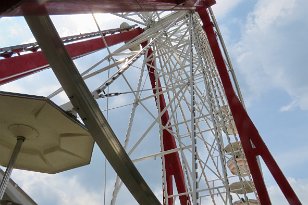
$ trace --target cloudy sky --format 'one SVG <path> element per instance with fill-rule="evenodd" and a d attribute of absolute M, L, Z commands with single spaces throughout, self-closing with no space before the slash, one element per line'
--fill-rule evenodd
<path fill-rule="evenodd" d="M 308 203 L 308 143 L 307 139 L 308 117 L 308 59 L 307 54 L 308 40 L 307 36 L 308 32 L 308 2 L 304 0 L 217 0 L 218 4 L 213 7 L 229 51 L 244 97 L 248 112 L 270 150 L 301 200 L 303 204 Z M 103 198 L 104 181 L 102 177 L 104 160 L 101 155 L 95 154 L 90 166 L 57 175 L 48 175 L 14 170 L 13 178 L 40 204 L 57 204 L 62 205 L 71 204 L 82 205 L 91 200 L 91 204 L 102 204 Z M 43 71 L 50 75 L 34 75 L 14 83 L 3 85 L 0 89 L 40 95 L 46 95 L 57 88 L 57 82 L 50 71 Z M 22 18 L 0 18 L 0 47 L 29 42 L 33 43 L 34 39 Z M 54 22 L 58 29 L 59 33 L 63 36 L 92 31 L 96 30 L 94 23 L 90 15 L 80 15 L 64 17 L 53 17 Z M 282 198 L 279 189 L 265 167 L 263 167 L 265 179 L 274 204 L 287 204 Z M 113 28 L 112 20 L 108 17 L 98 15 L 99 23 L 105 28 Z M 113 182 L 110 178 L 107 182 L 106 196 L 112 193 Z M 126 202 L 132 200 L 129 194 L 124 194 L 121 200 Z M 77 64 L 85 67 L 90 63 L 79 60 Z M 41 86 L 46 80 L 50 81 L 49 86 Z M 66 97 L 63 96 L 56 100 L 61 101 Z M 85 185 L 90 179 L 92 185 Z M 65 193 L 60 189 L 67 187 Z M 155 193 L 161 192 L 158 188 Z M 96 148 L 95 153 L 100 153 Z"/>
<path fill-rule="evenodd" d="M 308 192 L 308 177 L 307 173 L 308 145 L 306 133 L 308 112 L 308 84 L 307 80 L 308 72 L 308 64 L 306 48 L 308 44 L 307 34 L 308 30 L 307 14 L 308 2 L 301 0 L 274 0 L 270 1 L 262 0 L 239 0 L 235 1 L 218 1 L 216 13 L 234 65 L 249 113 L 269 148 L 285 174 L 288 178 L 304 204 L 308 202 L 308 197 L 304 194 Z M 265 174 L 273 200 L 273 204 L 282 204 L 278 189 L 273 180 L 264 167 Z"/>

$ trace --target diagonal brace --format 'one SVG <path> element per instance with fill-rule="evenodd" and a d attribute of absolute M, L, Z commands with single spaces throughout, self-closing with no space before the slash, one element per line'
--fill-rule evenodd
<path fill-rule="evenodd" d="M 139 204 L 148 205 L 156 205 L 160 204 L 159 200 L 156 197 L 136 168 L 122 146 L 99 108 L 98 104 L 93 98 L 91 94 L 66 50 L 50 18 L 47 16 L 24 16 L 33 34 L 48 60 L 55 74 L 89 131 L 96 142 L 112 166 Z"/>

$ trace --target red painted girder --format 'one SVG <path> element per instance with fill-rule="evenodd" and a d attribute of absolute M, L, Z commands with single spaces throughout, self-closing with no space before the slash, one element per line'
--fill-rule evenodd
<path fill-rule="evenodd" d="M 246 111 L 236 95 L 231 82 L 224 59 L 222 54 L 214 31 L 213 26 L 207 11 L 205 7 L 199 7 L 197 11 L 203 23 L 203 28 L 207 36 L 223 86 L 239 135 L 242 145 L 253 179 L 260 201 L 262 205 L 270 205 L 271 203 L 257 160 L 257 155 L 261 156 L 266 165 L 288 201 L 292 205 L 301 205 L 301 203 L 276 162 L 258 132 L 255 126 Z M 252 146 L 252 142 L 253 144 L 255 147 Z"/>
<path fill-rule="evenodd" d="M 174 152 L 164 156 L 165 160 L 166 179 L 168 196 L 173 195 L 173 178 L 174 176 L 175 183 L 179 194 L 187 192 L 187 188 L 186 190 L 184 175 L 180 159 L 178 152 Z M 152 49 L 149 49 L 147 55 L 148 59 L 147 66 L 149 74 L 149 77 L 155 98 L 158 110 L 162 113 L 166 108 L 166 104 L 164 96 L 162 90 L 160 79 L 156 78 L 155 72 L 155 62 L 153 59 L 153 53 Z M 171 125 L 169 118 L 168 109 L 161 115 L 161 123 L 163 127 L 167 127 L 169 129 L 163 128 L 162 133 L 163 137 L 163 151 L 165 151 L 177 148 L 174 136 L 171 134 L 172 130 Z M 188 194 L 179 196 L 180 201 L 181 205 L 190 205 L 191 203 Z M 168 200 L 168 205 L 172 205 L 174 201 L 173 198 L 164 199 L 164 200 Z M 144 46 L 147 44 L 143 43 L 142 45 Z M 157 93 L 160 93 L 157 98 Z"/>
<path fill-rule="evenodd" d="M 130 26 L 129 26 L 125 28 L 120 28 L 104 30 L 100 32 L 100 31 L 86 33 L 75 35 L 68 36 L 60 38 L 65 45 L 71 43 L 88 39 L 95 38 L 102 35 L 105 36 L 121 32 L 128 31 L 136 27 L 137 25 L 138 24 Z M 20 55 L 26 54 L 24 53 L 34 52 L 38 51 L 40 47 L 39 46 L 36 42 L 32 43 L 29 43 L 12 46 L 4 47 L 0 48 L 0 57 L 7 58 L 11 57 L 15 54 Z"/>
<path fill-rule="evenodd" d="M 215 2 L 215 0 L 203 0 L 199 1 L 195 0 L 138 0 L 140 1 L 132 0 L 86 0 L 50 0 L 42 1 L 43 3 L 38 4 L 36 0 L 1 0 L 0 15 L 3 16 L 14 16 L 31 15 L 46 14 L 44 7 L 45 7 L 49 15 L 68 14 L 75 14 L 97 12 L 136 12 L 164 10 L 180 10 L 195 9 L 196 2 L 202 5 L 209 6 L 213 5 Z"/>
<path fill-rule="evenodd" d="M 38 51 L 36 52 L 22 55 L 0 60 L 0 85 L 20 78 L 41 70 L 45 68 L 50 67 L 42 51 Z M 74 59 L 91 53 L 97 51 L 106 47 L 101 38 L 92 39 L 80 42 L 69 44 L 65 46 L 70 56 Z M 136 28 L 129 31 L 111 35 L 105 37 L 106 42 L 108 46 L 112 46 L 117 44 L 123 42 L 129 41 L 144 31 L 140 28 Z"/>

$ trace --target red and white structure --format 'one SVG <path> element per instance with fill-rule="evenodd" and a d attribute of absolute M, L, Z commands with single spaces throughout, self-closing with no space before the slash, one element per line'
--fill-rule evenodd
<path fill-rule="evenodd" d="M 1 16 L 24 16 L 38 43 L 15 46 L 0 49 L 0 84 L 4 84 L 42 70 L 51 66 L 63 88 L 57 90 L 48 97 L 52 98 L 64 90 L 71 101 L 65 104 L 63 108 L 78 114 L 119 176 L 115 180 L 114 190 L 110 204 L 117 204 L 117 199 L 121 194 L 122 181 L 140 204 L 159 204 L 150 182 L 162 183 L 163 205 L 179 204 L 183 205 L 210 204 L 258 204 L 267 205 L 271 204 L 258 159 L 262 159 L 276 181 L 289 204 L 297 205 L 301 203 L 264 143 L 244 107 L 238 84 L 213 14 L 210 7 L 215 4 L 215 0 L 187 1 L 161 0 L 127 1 L 96 1 L 48 0 L 41 3 L 37 1 L 11 1 L 7 0 L 0 12 Z M 87 13 L 92 12 L 107 12 L 122 18 L 127 24 L 135 26 L 67 37 L 61 40 L 47 15 Z M 106 55 L 80 75 L 71 59 L 87 55 L 102 49 L 106 49 Z M 119 124 L 113 126 L 99 113 L 108 112 L 108 116 L 118 118 Z M 84 84 L 92 79 L 91 90 Z M 116 140 L 115 133 L 123 141 L 122 145 Z M 142 173 L 146 166 L 152 172 Z M 94 99 L 99 103 L 99 108 Z"/>

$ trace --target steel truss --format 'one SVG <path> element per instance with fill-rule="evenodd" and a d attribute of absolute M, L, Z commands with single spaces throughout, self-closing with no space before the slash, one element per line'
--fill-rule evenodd
<path fill-rule="evenodd" d="M 231 68 L 226 67 L 225 58 L 222 54 L 208 10 L 204 7 L 199 7 L 194 11 L 191 4 L 187 7 L 178 7 L 180 11 L 128 12 L 113 14 L 132 24 L 136 23 L 143 28 L 109 36 L 102 35 L 100 39 L 101 44 L 100 48 L 107 48 L 107 55 L 81 74 L 84 79 L 93 79 L 97 87 L 91 90 L 91 94 L 98 102 L 102 112 L 107 112 L 110 117 L 120 118 L 116 124 L 110 123 L 120 139 L 125 150 L 140 172 L 150 168 L 152 172 L 142 176 L 153 191 L 159 183 L 162 187 L 163 203 L 167 205 L 178 204 L 271 204 L 256 157 L 260 155 L 273 175 L 290 204 L 301 204 L 269 152 L 235 93 L 232 83 L 238 87 Z M 46 59 L 42 65 L 35 65 L 10 73 L 5 70 L 2 83 L 11 76 L 13 80 L 48 66 Z M 138 194 L 125 174 L 117 167 L 117 171 L 138 202 L 148 200 Z M 84 119 L 85 111 L 80 112 L 80 105 L 73 99 L 62 107 L 78 114 Z M 116 204 L 117 198 L 121 196 L 121 179 L 117 176 L 110 204 Z M 78 97 L 78 92 L 66 84 L 65 92 L 73 93 Z M 102 145 L 100 140 L 96 139 L 107 156 L 112 152 Z M 51 98 L 61 92 L 61 87 L 49 96 Z M 110 47 L 124 41 L 124 46 Z M 76 56 L 84 55 L 96 50 L 90 50 Z M 115 35 L 122 35 L 115 43 Z M 244 122 L 249 125 L 249 129 L 244 129 Z M 90 129 L 93 125 L 84 120 Z M 120 122 L 122 131 L 117 131 Z M 55 59 L 47 59 L 55 64 Z M 61 76 L 61 71 L 57 70 L 57 75 Z M 48 46 L 42 51 L 48 52 Z M 123 151 L 119 145 L 116 149 Z M 114 166 L 112 158 L 108 158 Z M 68 82 L 62 79 L 64 85 Z M 30 22 L 35 20 L 28 17 Z M 240 90 L 236 92 L 240 97 Z M 178 189 L 174 194 L 174 187 Z M 240 165 L 239 160 L 245 164 Z M 91 102 L 90 107 L 95 105 Z"/>
<path fill-rule="evenodd" d="M 153 137 L 153 129 L 158 126 L 160 131 L 161 142 L 162 160 L 162 181 L 164 193 L 164 204 L 172 204 L 178 200 L 181 204 L 194 203 L 205 204 L 209 202 L 216 204 L 231 204 L 243 197 L 247 199 L 252 198 L 257 199 L 256 191 L 251 194 L 246 193 L 242 196 L 230 193 L 230 183 L 238 181 L 250 181 L 252 176 L 242 176 L 238 169 L 237 175 L 231 174 L 227 167 L 227 161 L 234 160 L 235 153 L 227 153 L 223 150 L 226 145 L 239 140 L 238 136 L 226 134 L 233 120 L 228 109 L 228 113 L 223 112 L 224 108 L 228 107 L 226 98 L 216 68 L 215 63 L 197 14 L 190 12 L 176 12 L 136 14 L 132 13 L 116 14 L 128 20 L 134 19 L 134 22 L 144 21 L 143 23 L 147 28 L 137 39 L 132 41 L 132 47 L 136 44 L 143 42 L 143 51 L 146 57 L 142 65 L 135 64 L 139 70 L 138 84 L 129 80 L 125 80 L 129 89 L 138 91 L 132 94 L 132 104 L 125 142 L 126 151 L 131 155 L 140 147 L 145 147 L 141 142 Z M 152 118 L 148 125 L 143 123 L 145 132 L 139 135 L 138 139 L 132 139 L 133 128 L 140 127 L 134 116 L 140 111 Z M 115 184 L 112 203 L 115 204 L 121 185 L 118 177 Z M 149 106 L 147 102 L 155 97 L 157 110 Z M 119 73 L 125 79 L 131 68 Z M 111 90 L 112 84 L 118 83 L 114 80 L 107 83 Z M 173 193 L 173 182 L 177 188 L 177 193 Z M 122 52 L 121 47 L 114 52 Z M 151 158 L 147 156 L 138 158 L 145 159 Z M 167 154 L 167 150 L 176 150 Z M 127 148 L 131 142 L 132 149 Z M 148 91 L 153 89 L 153 94 Z M 176 161 L 178 156 L 180 161 Z M 149 76 L 145 75 L 147 71 Z"/>

